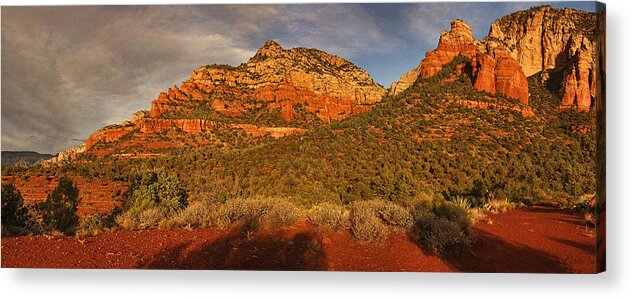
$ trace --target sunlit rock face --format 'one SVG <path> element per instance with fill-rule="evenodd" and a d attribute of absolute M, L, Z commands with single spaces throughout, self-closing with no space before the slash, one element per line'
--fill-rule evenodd
<path fill-rule="evenodd" d="M 554 86 L 562 100 L 560 109 L 575 109 L 581 111 L 587 111 L 593 108 L 593 100 L 595 96 L 595 72 L 594 27 L 596 23 L 595 14 L 583 11 L 568 9 L 559 10 L 548 6 L 541 6 L 530 10 L 517 12 L 498 19 L 491 26 L 489 37 L 501 42 L 505 45 L 511 55 L 523 69 L 526 76 L 530 76 L 541 72 L 543 80 L 555 79 L 559 82 Z"/>
<path fill-rule="evenodd" d="M 275 41 L 267 41 L 249 61 L 236 67 L 221 65 L 204 66 L 196 69 L 180 87 L 171 88 L 152 102 L 150 116 L 158 117 L 169 111 L 179 111 L 181 102 L 190 101 L 211 101 L 211 107 L 216 111 L 228 117 L 241 116 L 257 103 L 264 102 L 269 110 L 278 112 L 279 116 L 288 121 L 300 116 L 294 106 L 303 105 L 305 109 L 326 122 L 345 118 L 352 115 L 370 110 L 375 102 L 379 101 L 385 93 L 385 89 L 373 81 L 367 72 L 346 60 L 319 50 L 302 48 L 284 49 Z"/>
<path fill-rule="evenodd" d="M 471 28 L 463 20 L 453 20 L 449 31 L 442 32 L 436 49 L 426 53 L 425 57 L 416 68 L 402 76 L 398 82 L 393 83 L 390 89 L 391 94 L 396 95 L 402 92 L 414 84 L 418 78 L 429 78 L 441 71 L 444 66 L 460 55 L 468 57 L 471 61 L 471 66 L 467 68 L 460 68 L 459 71 L 465 72 L 472 80 L 473 85 L 476 89 L 493 93 L 498 92 L 510 97 L 518 99 L 524 104 L 528 105 L 528 82 L 520 66 L 505 48 L 503 44 L 488 40 L 481 41 L 473 39 Z"/>

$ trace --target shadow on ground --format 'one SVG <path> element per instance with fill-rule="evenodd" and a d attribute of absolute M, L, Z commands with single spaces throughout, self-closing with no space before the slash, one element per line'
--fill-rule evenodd
<path fill-rule="evenodd" d="M 236 230 L 228 235 L 196 246 L 190 242 L 186 242 L 167 248 L 145 262 L 140 264 L 138 268 L 159 269 L 210 269 L 233 270 L 326 270 L 326 259 L 321 247 L 319 237 L 312 233 L 306 232 L 296 234 L 289 238 L 273 233 L 261 234 L 254 236 L 245 234 L 240 230 Z"/>
<path fill-rule="evenodd" d="M 547 253 L 527 246 L 504 241 L 493 235 L 485 232 L 477 232 L 476 241 L 470 252 L 457 256 L 448 257 L 444 260 L 449 263 L 452 268 L 457 271 L 468 272 L 533 273 L 571 273 L 570 269 L 566 267 L 562 261 Z"/>

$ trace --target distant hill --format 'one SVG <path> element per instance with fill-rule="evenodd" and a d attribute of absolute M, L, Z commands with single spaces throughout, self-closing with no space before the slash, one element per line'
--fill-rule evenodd
<path fill-rule="evenodd" d="M 49 159 L 55 156 L 51 154 L 42 154 L 32 151 L 1 151 L 1 163 L 3 166 L 8 165 L 24 164 L 29 165 L 33 164 L 38 161 L 44 159 Z"/>

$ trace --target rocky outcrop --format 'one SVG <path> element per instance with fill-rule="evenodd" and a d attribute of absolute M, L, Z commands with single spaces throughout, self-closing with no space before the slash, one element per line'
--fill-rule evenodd
<path fill-rule="evenodd" d="M 45 164 L 51 163 L 55 164 L 73 161 L 73 160 L 77 159 L 80 154 L 84 152 L 85 152 L 86 148 L 85 144 L 83 145 L 77 146 L 58 153 L 57 156 L 54 157 L 50 159 L 44 161 Z"/>
<path fill-rule="evenodd" d="M 346 60 L 315 49 L 298 48 L 284 49 L 275 41 L 267 41 L 249 61 L 236 67 L 224 65 L 211 65 L 198 68 L 180 87 L 171 88 L 166 92 L 161 93 L 152 103 L 150 115 L 157 118 L 168 112 L 187 114 L 187 103 L 192 101 L 209 102 L 209 107 L 220 114 L 231 117 L 237 117 L 247 113 L 250 109 L 263 107 L 288 121 L 292 120 L 300 116 L 297 105 L 303 106 L 305 110 L 328 122 L 366 111 L 385 94 L 385 89 L 373 81 L 365 71 Z"/>
<path fill-rule="evenodd" d="M 118 125 L 108 126 L 97 131 L 90 136 L 84 145 L 80 147 L 80 151 L 74 152 L 75 155 L 81 153 L 99 143 L 106 143 L 117 142 L 127 135 L 136 132 L 139 134 L 157 134 L 173 130 L 178 130 L 190 134 L 202 134 L 220 126 L 225 126 L 242 130 L 251 135 L 257 137 L 268 135 L 275 138 L 278 138 L 298 133 L 303 133 L 307 130 L 301 128 L 285 127 L 268 127 L 251 124 L 223 124 L 213 121 L 198 119 L 170 119 L 148 118 L 142 118 L 130 123 L 126 123 L 126 126 Z M 50 160 L 53 163 L 60 161 L 57 157 Z M 59 157 L 64 157 L 65 154 L 60 153 Z"/>
<path fill-rule="evenodd" d="M 542 77 L 544 81 L 552 79 L 560 82 L 554 88 L 558 90 L 562 109 L 570 108 L 582 111 L 590 110 L 593 106 L 593 100 L 595 96 L 595 74 L 594 27 L 596 23 L 595 14 L 583 11 L 568 9 L 559 10 L 548 6 L 541 6 L 529 10 L 517 12 L 498 19 L 491 25 L 489 37 L 504 44 L 513 58 L 517 61 L 524 71 L 525 75 L 529 76 L 542 72 Z"/>
<path fill-rule="evenodd" d="M 418 67 L 403 75 L 400 80 L 391 86 L 390 93 L 396 95 L 413 85 L 418 78 L 429 78 L 440 72 L 445 65 L 460 55 L 468 57 L 471 61 L 471 68 L 462 68 L 458 71 L 464 72 L 471 78 L 474 88 L 492 93 L 498 92 L 510 97 L 517 99 L 524 104 L 528 105 L 528 84 L 527 79 L 519 65 L 501 43 L 488 40 L 479 41 L 473 39 L 471 28 L 463 20 L 453 20 L 450 31 L 442 31 L 437 48 L 432 51 L 428 51 Z"/>
<path fill-rule="evenodd" d="M 99 142 L 103 142 L 107 143 L 116 141 L 135 130 L 137 128 L 133 125 L 110 125 L 98 130 L 88 137 L 84 145 L 85 149 L 89 149 Z"/>
<path fill-rule="evenodd" d="M 233 127 L 241 129 L 246 132 L 253 136 L 258 137 L 268 135 L 272 137 L 277 138 L 283 137 L 294 134 L 301 134 L 307 131 L 301 128 L 281 127 L 262 127 L 250 124 L 236 124 L 231 126 Z"/>
<path fill-rule="evenodd" d="M 198 134 L 211 129 L 217 125 L 213 122 L 208 120 L 196 119 L 166 119 L 144 118 L 135 123 L 135 124 L 140 133 L 146 134 L 159 133 L 172 129 L 176 129 L 192 134 Z"/>

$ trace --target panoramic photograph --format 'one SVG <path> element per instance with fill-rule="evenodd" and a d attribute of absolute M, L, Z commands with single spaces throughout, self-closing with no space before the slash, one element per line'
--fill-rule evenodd
<path fill-rule="evenodd" d="M 1 13 L 1 268 L 247 270 L 300 271 L 548 273 L 597 273 L 605 271 L 605 5 L 588 2 L 473 2 L 90 6 L 2 6 Z"/>

